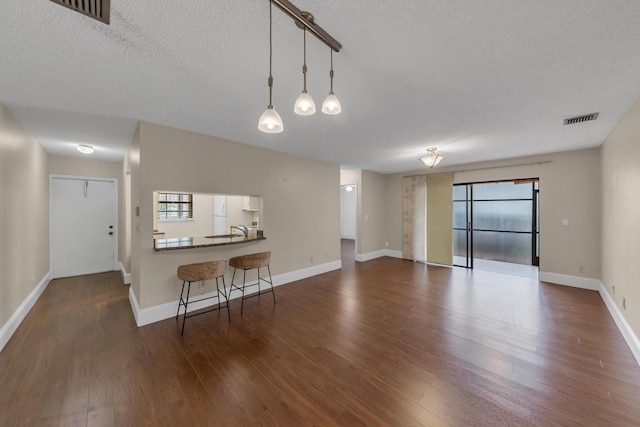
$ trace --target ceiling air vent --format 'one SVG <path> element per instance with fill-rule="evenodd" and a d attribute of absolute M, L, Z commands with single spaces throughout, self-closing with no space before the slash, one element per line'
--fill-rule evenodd
<path fill-rule="evenodd" d="M 110 0 L 51 0 L 51 1 L 76 11 L 104 23 L 108 25 L 110 16 Z"/>
<path fill-rule="evenodd" d="M 564 125 L 568 125 L 580 123 L 597 119 L 599 113 L 597 112 L 585 115 L 564 119 Z"/>

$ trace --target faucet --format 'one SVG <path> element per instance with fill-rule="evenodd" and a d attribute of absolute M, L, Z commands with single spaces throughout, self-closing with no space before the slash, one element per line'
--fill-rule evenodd
<path fill-rule="evenodd" d="M 230 234 L 233 234 L 233 230 L 235 229 L 240 230 L 245 238 L 245 239 L 248 238 L 248 230 L 246 226 L 242 225 L 237 225 L 239 226 L 231 226 L 230 229 Z"/>

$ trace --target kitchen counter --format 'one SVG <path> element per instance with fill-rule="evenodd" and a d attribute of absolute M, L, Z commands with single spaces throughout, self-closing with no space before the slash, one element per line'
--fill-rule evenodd
<path fill-rule="evenodd" d="M 248 237 L 241 235 L 228 235 L 204 237 L 188 237 L 172 238 L 154 239 L 154 251 L 160 251 L 212 247 L 254 242 L 267 239 L 263 235 L 255 230 L 250 230 Z"/>

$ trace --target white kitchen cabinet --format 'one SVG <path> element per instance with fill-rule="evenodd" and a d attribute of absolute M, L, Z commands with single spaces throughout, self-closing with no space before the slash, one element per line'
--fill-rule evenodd
<path fill-rule="evenodd" d="M 242 210 L 249 211 L 259 211 L 260 207 L 260 203 L 261 197 L 259 196 L 244 196 L 242 200 Z"/>

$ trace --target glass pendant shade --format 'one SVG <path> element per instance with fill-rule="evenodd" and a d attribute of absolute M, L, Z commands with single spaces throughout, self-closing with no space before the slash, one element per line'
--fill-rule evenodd
<path fill-rule="evenodd" d="M 273 107 L 269 106 L 261 116 L 259 120 L 259 130 L 266 133 L 279 133 L 283 131 L 283 123 L 281 117 Z"/>
<path fill-rule="evenodd" d="M 315 114 L 316 110 L 315 104 L 311 96 L 305 91 L 303 91 L 296 100 L 294 106 L 294 111 L 296 114 L 306 116 Z"/>
<path fill-rule="evenodd" d="M 441 155 L 436 153 L 436 148 L 428 148 L 427 151 L 428 151 L 428 155 L 421 158 L 419 160 L 429 167 L 432 168 L 439 164 L 440 162 L 444 157 Z"/>
<path fill-rule="evenodd" d="M 341 113 L 341 106 L 340 102 L 336 96 L 331 92 L 324 101 L 322 107 L 322 112 L 329 115 L 335 115 Z"/>

